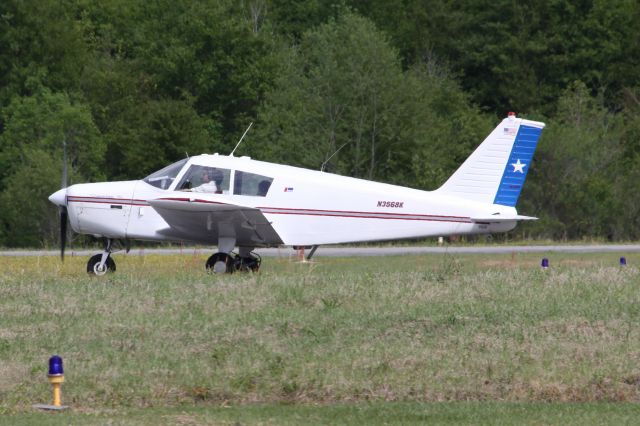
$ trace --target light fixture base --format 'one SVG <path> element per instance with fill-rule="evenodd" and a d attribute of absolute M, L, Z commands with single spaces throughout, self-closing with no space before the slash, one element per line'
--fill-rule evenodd
<path fill-rule="evenodd" d="M 31 406 L 36 409 L 46 410 L 53 411 L 60 411 L 70 408 L 67 406 L 58 406 L 47 404 L 35 404 Z"/>

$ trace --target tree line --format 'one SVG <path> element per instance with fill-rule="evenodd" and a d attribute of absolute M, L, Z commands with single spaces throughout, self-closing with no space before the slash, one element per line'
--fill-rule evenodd
<path fill-rule="evenodd" d="M 522 238 L 634 240 L 640 238 L 640 195 L 635 191 L 640 163 L 640 7 L 636 1 L 562 1 L 516 2 L 503 0 L 447 2 L 424 0 L 312 0 L 174 1 L 6 0 L 0 4 L 0 206 L 0 246 L 39 246 L 56 244 L 58 223 L 56 209 L 46 198 L 61 185 L 63 145 L 67 152 L 70 183 L 139 178 L 185 156 L 211 152 L 229 153 L 249 122 L 256 122 L 237 153 L 259 159 L 318 169 L 323 165 L 330 172 L 430 190 L 440 186 L 509 110 L 547 124 L 517 208 L 524 214 L 538 216 L 542 220 L 517 227 L 513 235 Z"/>

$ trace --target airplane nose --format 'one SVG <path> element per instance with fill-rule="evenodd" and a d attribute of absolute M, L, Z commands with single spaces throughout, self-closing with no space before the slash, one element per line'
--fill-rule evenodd
<path fill-rule="evenodd" d="M 66 188 L 63 188 L 50 195 L 48 199 L 54 204 L 60 206 L 65 206 L 66 204 Z"/>

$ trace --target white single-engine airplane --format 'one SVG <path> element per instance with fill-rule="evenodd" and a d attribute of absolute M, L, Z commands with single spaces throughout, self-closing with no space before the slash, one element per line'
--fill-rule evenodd
<path fill-rule="evenodd" d="M 271 247 L 284 245 L 313 247 L 310 257 L 319 245 L 422 237 L 501 232 L 513 229 L 519 220 L 536 219 L 517 214 L 515 207 L 527 174 L 544 123 L 521 119 L 510 113 L 447 181 L 437 190 L 425 191 L 266 162 L 230 155 L 200 155 L 181 160 L 140 180 L 116 182 L 77 184 L 62 189 L 49 196 L 50 201 L 59 206 L 61 214 L 61 253 L 64 257 L 67 215 L 74 232 L 105 238 L 105 250 L 89 259 L 87 271 L 98 276 L 117 269 L 112 258 L 112 242 L 120 240 L 186 241 L 217 246 L 218 251 L 206 260 L 206 269 L 215 273 L 258 269 L 261 261 L 259 256 L 251 251 L 258 247 Z M 236 247 L 240 248 L 238 254 L 231 253 Z"/>

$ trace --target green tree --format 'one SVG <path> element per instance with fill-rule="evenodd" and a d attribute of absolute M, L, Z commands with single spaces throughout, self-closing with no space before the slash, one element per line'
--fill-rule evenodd
<path fill-rule="evenodd" d="M 186 156 L 212 152 L 216 144 L 210 139 L 207 126 L 208 120 L 199 116 L 187 102 L 174 100 L 136 100 L 135 102 L 117 103 L 123 108 L 111 110 L 112 119 L 104 136 L 109 148 L 106 154 L 106 162 L 112 179 L 139 179 L 152 171 L 157 170 L 176 160 Z"/>
<path fill-rule="evenodd" d="M 15 171 L 3 181 L 5 188 L 0 194 L 0 205 L 12 207 L 3 209 L 0 215 L 0 246 L 17 247 L 41 247 L 53 243 L 57 238 L 59 226 L 57 208 L 50 203 L 47 198 L 50 194 L 60 187 L 60 170 L 61 166 L 51 161 L 51 156 L 47 151 L 36 149 L 29 149 L 24 151 L 26 158 Z"/>
<path fill-rule="evenodd" d="M 476 135 L 484 131 L 483 125 L 473 131 L 470 125 L 481 122 L 478 111 L 470 106 L 467 99 L 443 68 L 427 64 L 403 73 L 397 53 L 371 22 L 347 10 L 340 17 L 304 34 L 300 44 L 292 47 L 279 59 L 282 66 L 274 88 L 267 96 L 260 112 L 256 135 L 262 143 L 253 145 L 252 150 L 262 158 L 314 168 L 328 162 L 331 170 L 353 176 L 411 185 L 432 186 L 442 182 L 452 167 L 444 158 L 458 159 L 481 141 Z M 430 168 L 439 160 L 443 160 L 441 168 Z"/>
<path fill-rule="evenodd" d="M 617 238 L 625 240 L 637 240 L 640 236 L 640 192 L 636 190 L 640 181 L 640 87 L 627 88 L 624 93 L 624 101 L 621 111 L 617 114 L 621 124 L 621 130 L 620 147 L 622 152 L 621 157 L 614 166 L 615 173 L 611 182 L 616 199 L 621 203 L 623 207 L 617 219 Z"/>
<path fill-rule="evenodd" d="M 104 176 L 104 159 L 105 145 L 92 119 L 91 114 L 86 105 L 72 100 L 65 93 L 52 93 L 43 88 L 37 95 L 23 98 L 15 98 L 3 113 L 5 128 L 0 137 L 0 201 L 3 206 L 11 206 L 0 211 L 0 244 L 11 246 L 29 245 L 34 246 L 53 241 L 58 229 L 56 208 L 46 198 L 60 187 L 63 164 L 63 146 L 66 145 L 68 163 L 69 183 L 102 180 Z"/>
<path fill-rule="evenodd" d="M 369 21 L 347 12 L 337 20 L 333 20 L 317 29 L 305 33 L 299 46 L 293 47 L 282 60 L 283 64 L 274 88 L 269 94 L 261 114 L 258 132 L 261 139 L 271 141 L 264 145 L 267 157 L 282 157 L 281 161 L 317 168 L 331 158 L 331 169 L 361 177 L 374 177 L 378 159 L 382 157 L 388 132 L 390 109 L 393 104 L 394 89 L 399 83 L 402 75 L 395 53 Z"/>
<path fill-rule="evenodd" d="M 607 105 L 617 103 L 621 89 L 638 86 L 640 71 L 637 59 L 640 49 L 640 3 L 632 0 L 613 2 L 601 0 L 582 2 L 547 0 L 514 3 L 508 0 L 482 0 L 447 2 L 428 0 L 376 0 L 370 1 L 352 0 L 347 2 L 388 34 L 394 45 L 400 50 L 405 68 L 428 59 L 446 63 L 459 77 L 463 88 L 472 95 L 474 101 L 490 111 L 502 114 L 507 110 L 526 112 L 540 111 L 550 115 L 554 113 L 558 98 L 573 81 L 583 80 L 593 95 L 603 90 Z"/>
<path fill-rule="evenodd" d="M 529 226 L 534 234 L 563 239 L 573 239 L 587 236 L 615 239 L 624 236 L 624 228 L 620 228 L 618 218 L 623 212 L 623 200 L 617 197 L 614 189 L 622 153 L 620 142 L 621 132 L 621 119 L 607 110 L 602 97 L 591 97 L 585 84 L 577 81 L 560 98 L 557 116 L 544 131 L 535 156 L 531 177 L 524 188 L 523 194 L 525 210 L 538 216 L 543 220 Z"/>
<path fill-rule="evenodd" d="M 75 91 L 78 80 L 88 56 L 88 51 L 74 16 L 75 9 L 73 1 L 64 0 L 60 1 L 54 0 L 31 1 L 8 0 L 0 2 L 0 107 L 6 107 L 14 96 L 29 96 L 40 86 L 45 86 L 55 91 Z"/>
<path fill-rule="evenodd" d="M 263 93 L 270 86 L 275 67 L 270 52 L 275 43 L 271 34 L 263 29 L 267 12 L 258 1 L 243 3 L 229 1 L 215 2 L 199 1 L 174 3 L 165 0 L 151 3 L 144 1 L 120 1 L 86 4 L 81 25 L 87 43 L 94 48 L 95 57 L 85 68 L 81 82 L 83 91 L 92 106 L 97 124 L 108 143 L 107 161 L 110 178 L 118 179 L 139 177 L 188 153 L 229 152 L 246 126 L 253 118 Z M 159 155 L 148 156 L 151 146 Z"/>
<path fill-rule="evenodd" d="M 411 183 L 421 189 L 435 189 L 445 182 L 448 178 L 486 137 L 496 124 L 496 119 L 480 113 L 479 109 L 472 104 L 467 94 L 462 91 L 458 84 L 441 65 L 426 63 L 414 67 L 405 73 L 404 92 L 405 99 L 403 113 L 399 119 L 400 127 L 399 131 L 404 140 L 411 141 L 395 153 L 396 160 L 389 168 L 389 173 L 402 174 L 391 181 L 407 184 Z"/>
<path fill-rule="evenodd" d="M 251 18 L 251 6 L 229 0 L 216 2 L 198 1 L 179 3 L 166 0 L 152 3 L 142 2 L 139 30 L 143 35 L 131 49 L 140 67 L 149 78 L 155 93 L 150 94 L 157 100 L 156 93 L 167 99 L 188 101 L 199 115 L 212 120 L 220 126 L 221 133 L 217 135 L 230 148 L 251 117 L 255 117 L 260 98 L 269 87 L 275 65 L 269 58 L 274 38 Z"/>

